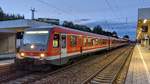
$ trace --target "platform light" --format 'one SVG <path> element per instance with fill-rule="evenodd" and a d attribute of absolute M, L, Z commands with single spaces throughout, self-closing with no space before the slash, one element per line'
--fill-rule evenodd
<path fill-rule="evenodd" d="M 145 24 L 147 21 L 147 19 L 144 19 L 143 23 Z"/>
<path fill-rule="evenodd" d="M 24 33 L 29 34 L 44 34 L 45 32 L 45 34 L 49 32 L 47 31 L 27 31 Z"/>

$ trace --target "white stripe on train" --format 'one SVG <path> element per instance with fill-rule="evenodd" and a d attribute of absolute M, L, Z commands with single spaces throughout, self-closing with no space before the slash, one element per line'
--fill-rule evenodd
<path fill-rule="evenodd" d="M 81 54 L 81 52 L 73 52 L 75 53 L 70 53 L 65 56 L 58 55 L 46 57 L 47 58 L 43 58 L 43 60 L 53 60 L 67 57 L 71 57 L 72 56 Z M 95 49 L 87 50 L 82 52 L 83 54 L 88 53 L 94 52 L 106 49 L 110 48 L 108 46 L 106 47 Z M 40 57 L 38 56 L 33 56 L 35 57 L 31 56 L 25 56 L 29 58 L 40 59 Z M 109 46 L 112 48 L 113 47 L 117 47 L 125 44 L 119 44 L 121 45 Z M 42 59 L 41 58 L 41 60 L 42 60 Z"/>

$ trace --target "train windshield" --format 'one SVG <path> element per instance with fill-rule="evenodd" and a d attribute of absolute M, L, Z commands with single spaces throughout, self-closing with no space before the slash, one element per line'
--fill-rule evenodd
<path fill-rule="evenodd" d="M 31 44 L 44 45 L 44 46 L 47 45 L 49 33 L 48 31 L 26 31 L 24 35 L 23 45 L 24 44 L 25 45 L 29 44 L 30 45 Z"/>

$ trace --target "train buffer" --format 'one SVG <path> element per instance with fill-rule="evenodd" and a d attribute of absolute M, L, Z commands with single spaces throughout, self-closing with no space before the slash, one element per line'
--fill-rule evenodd
<path fill-rule="evenodd" d="M 125 82 L 125 84 L 150 84 L 150 50 L 147 49 L 139 45 L 136 45 L 134 49 L 132 58 L 130 64 L 129 68 Z"/>

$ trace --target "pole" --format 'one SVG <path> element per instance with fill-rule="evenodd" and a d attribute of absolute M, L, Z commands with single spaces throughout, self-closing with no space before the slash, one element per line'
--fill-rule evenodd
<path fill-rule="evenodd" d="M 32 14 L 31 19 L 34 20 L 34 14 L 36 10 L 34 9 L 36 8 L 31 8 L 31 16 Z"/>

